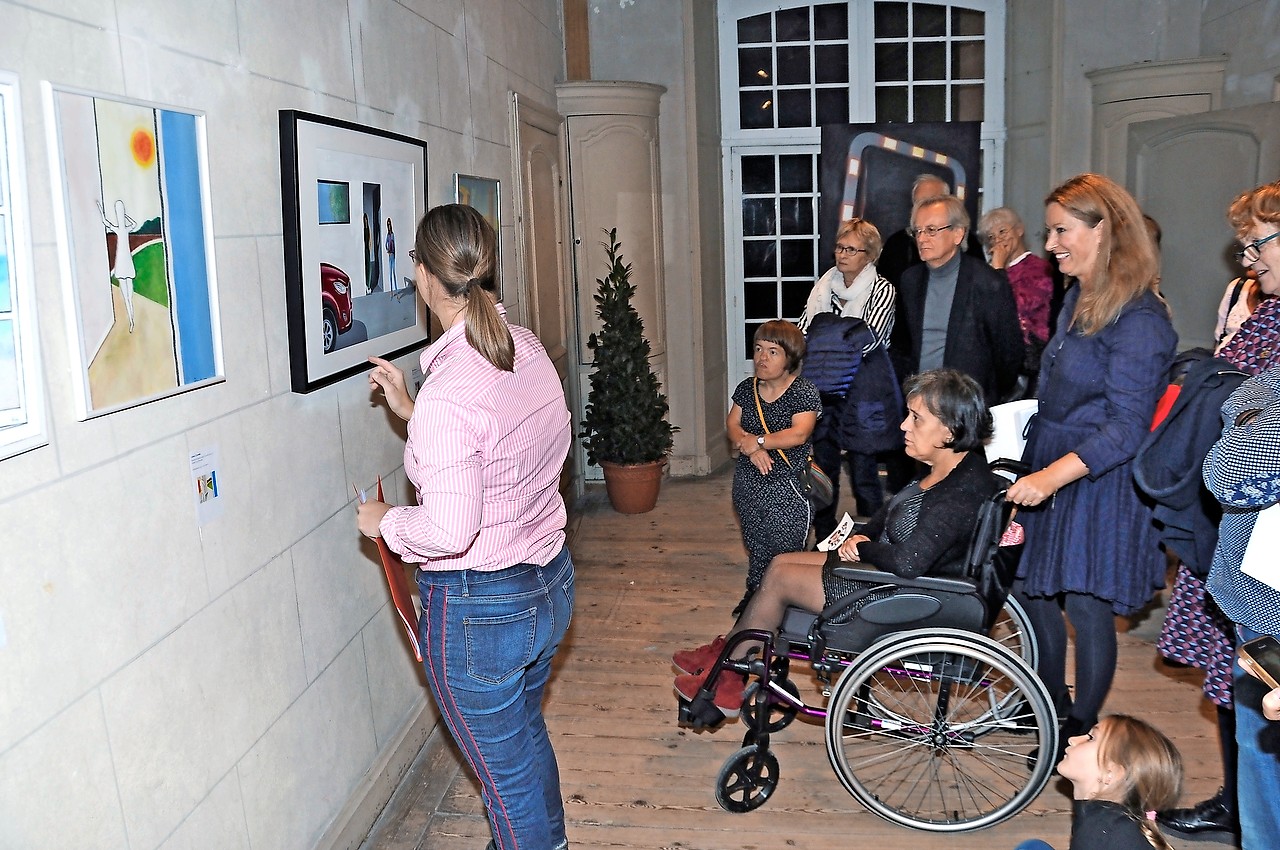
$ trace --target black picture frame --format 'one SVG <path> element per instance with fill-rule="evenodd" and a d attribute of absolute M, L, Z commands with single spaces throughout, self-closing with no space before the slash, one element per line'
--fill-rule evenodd
<path fill-rule="evenodd" d="M 425 212 L 428 162 L 426 141 L 330 117 L 294 110 L 279 111 L 282 213 L 291 388 L 296 393 L 308 393 L 368 369 L 368 356 L 394 358 L 429 341 L 430 315 L 415 290 L 412 265 L 407 255 L 417 223 Z M 319 215 L 319 184 L 349 183 L 349 207 L 346 216 Z M 403 233 L 403 249 L 396 245 Z"/>
<path fill-rule="evenodd" d="M 980 122 L 946 122 L 829 124 L 821 127 L 819 237 L 819 256 L 829 258 L 834 250 L 835 236 L 841 222 L 855 216 L 874 223 L 884 239 L 910 224 L 912 183 L 919 174 L 932 174 L 947 183 L 955 194 L 962 199 L 976 228 L 981 174 Z"/>

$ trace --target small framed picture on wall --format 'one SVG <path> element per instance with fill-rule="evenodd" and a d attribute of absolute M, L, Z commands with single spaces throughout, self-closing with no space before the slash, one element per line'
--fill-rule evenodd
<path fill-rule="evenodd" d="M 35 312 L 35 286 L 29 217 L 27 207 L 25 160 L 22 144 L 19 81 L 16 74 L 0 70 L 0 460 L 47 444 L 37 322 Z"/>
<path fill-rule="evenodd" d="M 500 184 L 498 180 L 484 177 L 455 173 L 455 202 L 476 208 L 494 229 L 498 254 L 495 259 L 495 289 L 500 299 L 502 294 L 501 278 L 502 254 L 500 208 Z"/>

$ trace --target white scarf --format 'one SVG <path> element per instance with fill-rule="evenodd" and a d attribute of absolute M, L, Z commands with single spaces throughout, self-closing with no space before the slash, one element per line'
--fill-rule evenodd
<path fill-rule="evenodd" d="M 827 283 L 825 287 L 817 286 L 811 296 L 807 311 L 810 317 L 819 312 L 835 311 L 831 296 L 838 297 L 843 304 L 840 314 L 846 317 L 862 318 L 872 290 L 872 286 L 878 276 L 875 263 L 869 263 L 850 284 L 845 284 L 843 275 L 836 267 L 828 272 L 820 283 Z M 825 288 L 826 292 L 820 292 Z"/>

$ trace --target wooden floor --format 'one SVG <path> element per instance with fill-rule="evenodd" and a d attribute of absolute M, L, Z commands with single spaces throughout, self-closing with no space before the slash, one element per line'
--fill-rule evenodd
<path fill-rule="evenodd" d="M 545 710 L 560 766 L 569 841 L 572 848 L 643 848 L 649 850 L 772 850 L 850 846 L 888 850 L 927 848 L 1010 850 L 1022 839 L 1040 837 L 1065 850 L 1068 841 L 1070 802 L 1065 782 L 1054 780 L 1027 810 L 1008 822 L 978 833 L 942 836 L 898 827 L 867 812 L 839 785 L 828 763 L 820 726 L 797 722 L 771 739 L 780 764 L 780 785 L 765 806 L 748 814 L 728 814 L 716 804 L 713 788 L 722 761 L 741 746 L 743 726 L 734 721 L 713 732 L 694 733 L 677 726 L 671 652 L 705 642 L 732 624 L 728 612 L 740 594 L 746 562 L 730 502 L 730 476 L 726 472 L 710 478 L 667 480 L 655 511 L 629 517 L 612 512 L 601 492 L 589 492 L 572 526 L 571 544 L 577 570 L 577 605 L 568 640 L 560 651 Z M 1183 800 L 1188 804 L 1210 796 L 1221 782 L 1212 712 L 1201 698 L 1198 673 L 1162 664 L 1153 648 L 1161 611 L 1145 618 L 1121 624 L 1119 673 L 1105 710 L 1135 714 L 1152 722 L 1178 742 L 1188 767 Z M 367 850 L 482 850 L 490 836 L 475 785 L 452 752 L 416 762 L 363 847 Z M 1228 846 L 1174 841 L 1175 848 Z"/>

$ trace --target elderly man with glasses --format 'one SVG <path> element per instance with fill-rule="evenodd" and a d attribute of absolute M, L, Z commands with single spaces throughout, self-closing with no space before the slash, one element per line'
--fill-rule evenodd
<path fill-rule="evenodd" d="M 909 221 L 908 226 L 889 235 L 884 241 L 881 255 L 877 263 L 878 272 L 896 288 L 905 270 L 921 262 L 916 241 L 910 232 Z M 953 193 L 950 185 L 941 177 L 933 173 L 921 173 L 915 177 L 911 187 L 910 200 L 912 207 L 922 199 Z M 962 251 L 980 260 L 987 260 L 977 240 L 971 240 Z"/>
<path fill-rule="evenodd" d="M 913 208 L 910 232 L 915 239 L 922 263 L 905 270 L 899 283 L 895 322 L 889 350 L 900 381 L 920 372 L 945 367 L 958 369 L 974 378 L 982 388 L 990 405 L 999 401 L 1014 388 L 1023 359 L 1024 344 L 1014 296 L 1004 273 L 990 268 L 986 263 L 964 253 L 971 221 L 962 201 L 951 194 L 922 198 Z M 907 469 L 890 468 L 890 489 L 908 482 Z"/>
<path fill-rule="evenodd" d="M 913 210 L 911 231 L 923 262 L 905 271 L 899 286 L 891 352 L 901 380 L 925 370 L 945 367 L 956 368 L 979 381 L 990 403 L 995 403 L 1014 386 L 1025 348 L 1013 293 L 1004 274 L 961 252 L 967 243 L 970 219 L 962 201 L 949 194 L 922 199 Z"/>

